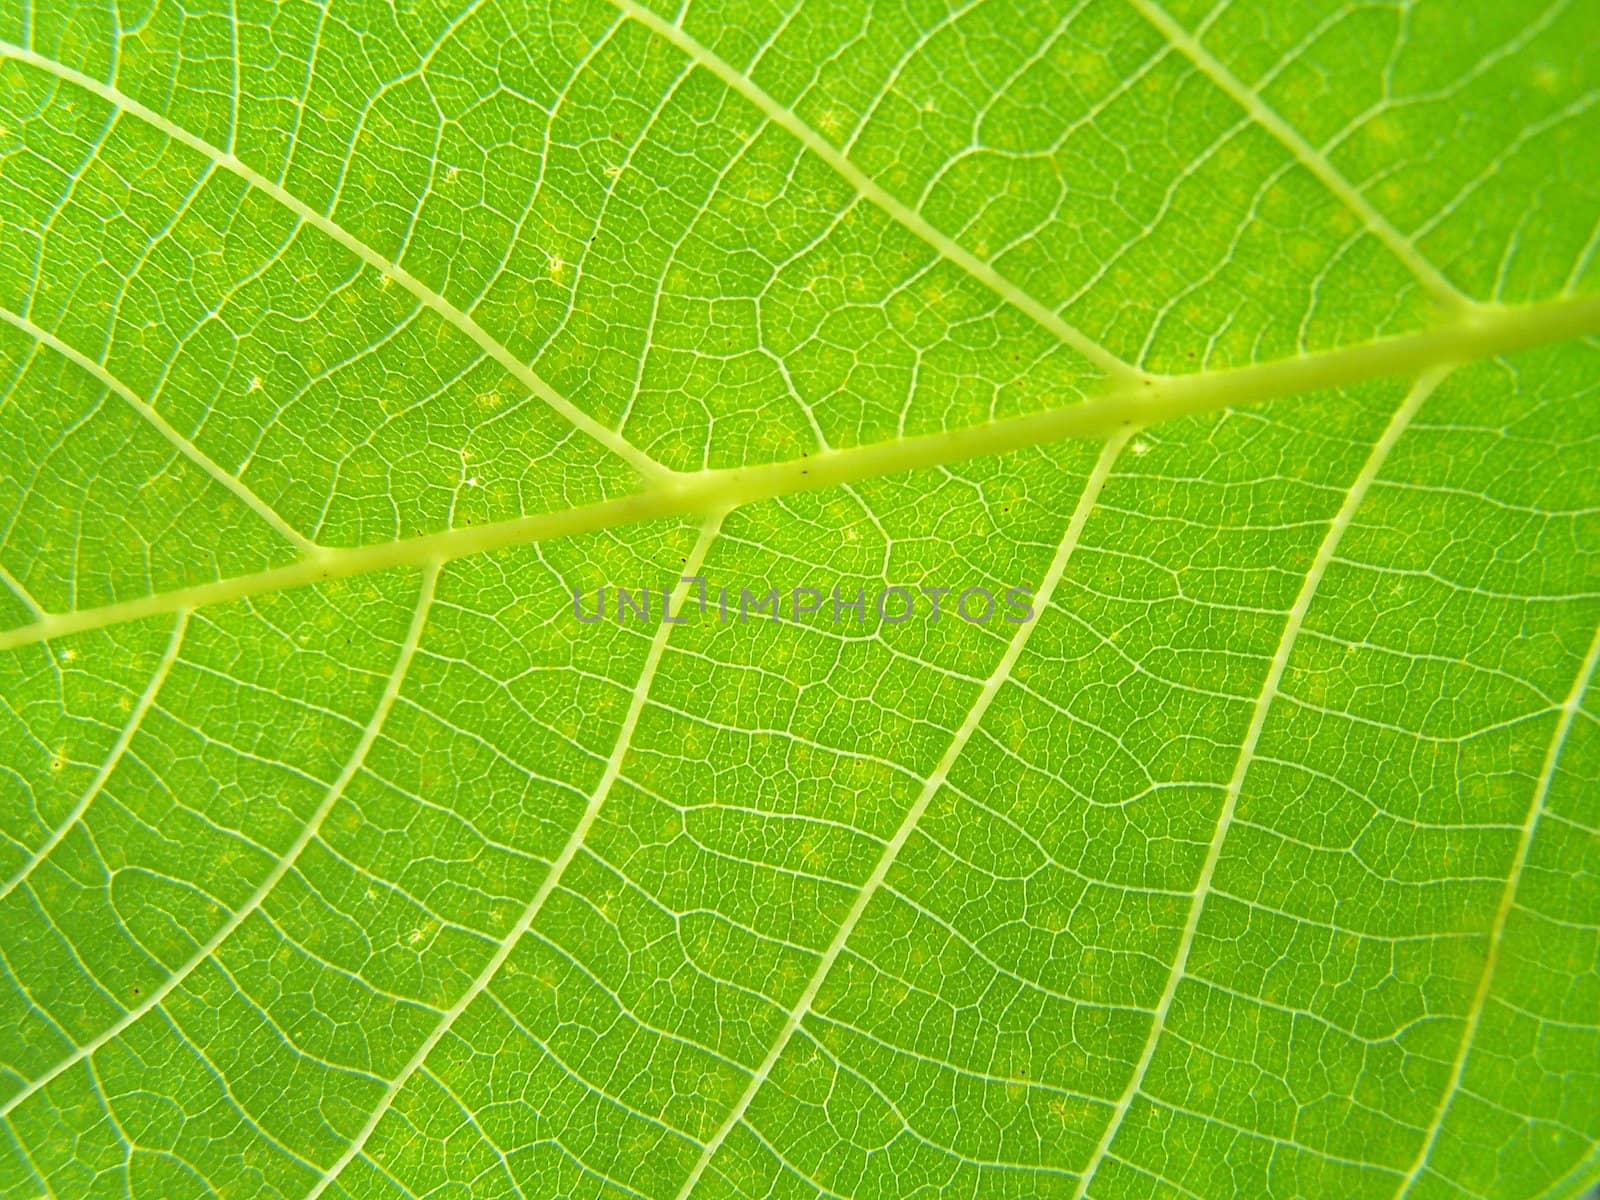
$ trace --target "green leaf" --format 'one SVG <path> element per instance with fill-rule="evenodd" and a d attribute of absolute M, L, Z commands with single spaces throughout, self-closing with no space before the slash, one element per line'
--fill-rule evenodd
<path fill-rule="evenodd" d="M 824 3 L 464 0 L 0 0 L 0 1195 L 187 1197 L 1374 1197 L 1575 1197 L 1600 1175 L 1600 178 L 1600 8 L 1574 0 L 1263 4 L 1136 0 Z M 652 590 L 651 620 L 618 619 L 617 588 Z M 777 588 L 780 618 L 739 612 Z"/>

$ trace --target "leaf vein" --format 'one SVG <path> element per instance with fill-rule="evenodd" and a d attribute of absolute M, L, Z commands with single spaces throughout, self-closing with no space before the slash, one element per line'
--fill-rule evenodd
<path fill-rule="evenodd" d="M 1328 159 L 1264 101 L 1260 94 L 1237 77 L 1194 36 L 1153 0 L 1128 0 L 1129 4 L 1220 89 L 1245 110 L 1252 120 L 1282 145 L 1395 255 L 1440 304 L 1451 309 L 1469 308 L 1478 303 L 1459 290 L 1422 255 L 1412 240 L 1401 233 Z"/>
<path fill-rule="evenodd" d="M 484 329 L 470 316 L 395 262 L 390 261 L 328 217 L 238 159 L 106 83 L 18 45 L 0 39 L 0 60 L 11 58 L 47 72 L 88 91 L 118 109 L 149 124 L 173 140 L 202 155 L 281 204 L 305 224 L 314 227 L 381 274 L 400 284 L 452 326 L 459 330 L 518 381 L 581 432 L 627 462 L 645 478 L 656 479 L 669 476 L 672 472 L 579 408 Z"/>
<path fill-rule="evenodd" d="M 1086 1167 L 1073 1200 L 1081 1200 L 1141 1089 L 1164 1030 L 1178 987 L 1184 978 L 1205 902 L 1259 739 L 1310 605 L 1343 538 L 1387 458 L 1419 409 L 1448 372 L 1446 368 L 1428 372 L 1416 381 L 1357 474 L 1326 531 L 1284 623 L 1279 642 L 1253 706 L 1251 719 L 1231 776 L 1212 837 L 1194 889 L 1184 927 L 1141 1054 Z"/>
<path fill-rule="evenodd" d="M 70 361 L 124 401 L 181 454 L 238 499 L 302 554 L 314 553 L 318 546 L 294 527 L 249 488 L 242 479 L 227 471 L 172 425 L 151 405 L 109 372 L 105 366 L 74 348 L 27 318 L 0 307 L 0 319 Z"/>
<path fill-rule="evenodd" d="M 394 704 L 421 639 L 434 594 L 438 565 L 425 567 L 412 620 L 380 699 L 345 765 L 295 839 L 247 899 L 178 969 L 152 991 L 141 1003 L 127 1010 L 118 1020 L 0 1104 L 0 1118 L 7 1118 L 16 1108 L 78 1062 L 86 1060 L 161 1003 L 195 971 L 261 906 L 270 892 L 293 867 L 361 767 Z"/>
<path fill-rule="evenodd" d="M 1421 1177 L 1455 1095 L 1459 1091 L 1498 963 L 1498 955 L 1521 877 L 1526 865 L 1562 751 L 1600 661 L 1600 628 L 1597 628 L 1575 680 L 1561 707 L 1520 831 L 1513 859 L 1489 934 L 1484 964 L 1465 1020 L 1461 1040 L 1446 1084 L 1417 1153 L 1395 1193 L 1396 1200 L 1404 1200 Z"/>
<path fill-rule="evenodd" d="M 546 900 L 558 887 L 566 869 L 579 852 L 612 787 L 618 777 L 672 628 L 677 623 L 659 623 L 605 768 L 575 828 L 526 907 L 475 978 L 438 1021 L 392 1081 L 349 1146 L 316 1182 L 304 1200 L 316 1200 L 359 1154 L 411 1077 L 423 1066 L 429 1054 L 476 998 L 483 993 L 539 914 Z M 706 521 L 681 574 L 695 576 L 720 528 L 722 516 L 720 512 Z M 681 582 L 674 591 L 673 603 L 681 605 L 690 585 Z"/>
<path fill-rule="evenodd" d="M 1240 407 L 1382 377 L 1414 375 L 1443 365 L 1471 361 L 1600 333 L 1600 297 L 1592 296 L 1542 304 L 1480 311 L 1435 329 L 1237 369 L 1152 379 L 1082 403 L 952 431 L 854 447 L 766 465 L 680 474 L 648 489 L 583 506 L 356 547 L 329 548 L 290 566 L 193 585 L 94 608 L 69 612 L 0 631 L 0 651 L 131 620 L 402 566 L 414 566 L 666 517 L 707 514 L 789 494 L 1031 448 L 1071 438 L 1097 438 L 1190 415 Z"/>
<path fill-rule="evenodd" d="M 742 1120 L 796 1031 L 800 1026 L 875 894 L 883 885 L 898 856 L 1009 675 L 1038 623 L 1032 620 L 1018 625 L 1015 633 L 935 767 L 876 862 L 802 992 L 788 1012 L 778 1036 L 727 1117 L 702 1152 L 676 1197 L 687 1200 L 725 1139 Z M 1037 611 L 1046 611 L 1101 491 L 1129 435 L 1123 432 L 1108 440 L 1088 478 L 1059 545 L 1035 595 Z"/>
<path fill-rule="evenodd" d="M 105 760 L 70 812 L 12 876 L 0 885 L 0 901 L 25 881 L 77 823 L 101 791 L 120 762 L 150 709 L 179 654 L 187 625 L 188 611 L 180 608 L 164 652 Z"/>
<path fill-rule="evenodd" d="M 887 190 L 794 112 L 678 25 L 663 18 L 633 0 L 611 0 L 621 10 L 676 46 L 800 141 L 871 202 L 945 258 L 1014 307 L 1023 312 L 1116 381 L 1140 378 L 1139 370 L 1099 344 L 998 271 L 994 266 L 973 254 Z"/>

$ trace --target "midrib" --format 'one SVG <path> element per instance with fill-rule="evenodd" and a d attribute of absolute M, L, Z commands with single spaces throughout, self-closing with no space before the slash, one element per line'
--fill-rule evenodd
<path fill-rule="evenodd" d="M 1000 420 L 976 427 L 827 452 L 773 464 L 674 475 L 643 490 L 593 504 L 353 548 L 324 549 L 285 566 L 75 612 L 56 614 L 0 633 L 0 650 L 136 619 L 398 567 L 434 564 L 518 545 L 660 519 L 697 516 L 799 492 L 1030 448 L 1071 438 L 1103 438 L 1124 429 L 1381 378 L 1410 377 L 1440 366 L 1463 363 L 1600 333 L 1600 295 L 1515 307 L 1481 308 L 1435 329 L 1249 367 L 1194 375 L 1149 377 L 1078 405 Z"/>

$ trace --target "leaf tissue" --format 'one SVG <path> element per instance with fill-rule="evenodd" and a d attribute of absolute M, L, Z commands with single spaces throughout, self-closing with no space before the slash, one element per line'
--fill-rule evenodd
<path fill-rule="evenodd" d="M 1600 1177 L 1600 5 L 1567 0 L 0 0 L 0 1196 L 393 1200 L 932 1200 L 1453 1200 L 1580 1196 Z"/>

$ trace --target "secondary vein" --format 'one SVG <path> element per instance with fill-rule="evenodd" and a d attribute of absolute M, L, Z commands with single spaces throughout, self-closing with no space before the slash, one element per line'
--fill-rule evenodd
<path fill-rule="evenodd" d="M 900 853 L 1005 682 L 1038 623 L 1030 621 L 1019 625 L 961 724 L 878 859 L 797 1000 L 788 1011 L 782 1029 L 736 1103 L 700 1155 L 677 1195 L 679 1200 L 688 1198 L 728 1135 L 740 1123 L 807 1014 L 875 894 L 882 885 Z M 1036 592 L 1036 606 L 1041 611 L 1047 608 L 1103 487 L 1128 436 L 1122 432 L 1108 441 L 1090 474 L 1050 564 Z"/>
<path fill-rule="evenodd" d="M 451 1007 L 442 1015 L 389 1085 L 348 1147 L 315 1183 L 305 1200 L 316 1200 L 360 1153 L 413 1074 L 422 1067 L 430 1053 L 472 1003 L 487 988 L 533 923 L 578 853 L 620 773 L 666 644 L 675 623 L 663 621 L 656 628 L 642 669 L 604 769 L 575 828 L 550 867 L 539 888 L 478 974 Z M 720 529 L 721 515 L 714 515 L 705 523 L 682 571 L 687 576 L 696 575 Z M 671 603 L 681 608 L 691 585 L 684 581 L 675 589 Z"/>
<path fill-rule="evenodd" d="M 1446 1086 L 1440 1096 L 1426 1134 L 1395 1195 L 1395 1200 L 1406 1200 L 1424 1172 L 1452 1102 L 1458 1092 L 1487 1002 L 1499 959 L 1499 953 L 1519 883 L 1527 863 L 1563 748 L 1600 662 L 1600 628 L 1597 628 L 1584 660 L 1561 707 L 1520 831 L 1512 863 L 1489 934 L 1484 964 L 1465 1020 L 1462 1035 Z"/>
<path fill-rule="evenodd" d="M 1199 41 L 1153 0 L 1128 0 L 1129 4 L 1218 87 L 1245 110 L 1249 117 L 1282 145 L 1394 254 L 1441 305 L 1453 309 L 1469 308 L 1477 303 L 1460 291 L 1424 257 L 1411 240 L 1396 229 L 1351 181 L 1335 168 L 1329 159 L 1265 102 L 1259 93 L 1239 79 Z"/>
<path fill-rule="evenodd" d="M 615 6 L 674 45 L 759 109 L 766 117 L 798 139 L 866 198 L 938 253 L 1060 339 L 1116 381 L 1139 377 L 1140 371 L 1062 319 L 1060 315 L 933 225 L 920 212 L 894 196 L 799 116 L 682 28 L 633 0 L 612 0 Z"/>
<path fill-rule="evenodd" d="M 124 401 L 181 454 L 199 467 L 203 472 L 242 502 L 277 533 L 304 554 L 317 550 L 315 543 L 294 527 L 251 490 L 240 478 L 226 470 L 174 427 L 152 406 L 109 372 L 104 365 L 90 358 L 31 321 L 0 307 L 0 319 L 57 353 L 66 358 Z"/>
<path fill-rule="evenodd" d="M 1410 390 L 1352 482 L 1327 529 L 1289 611 L 1274 654 L 1253 707 L 1251 717 L 1191 899 L 1185 924 L 1141 1053 L 1085 1169 L 1073 1200 L 1081 1200 L 1112 1144 L 1144 1082 L 1180 984 L 1187 976 L 1187 964 L 1212 881 L 1268 714 L 1279 693 L 1280 684 L 1313 599 L 1344 536 L 1392 450 L 1448 369 L 1439 369 L 1423 375 Z"/>
<path fill-rule="evenodd" d="M 0 901 L 28 879 L 40 863 L 44 861 L 77 823 L 103 789 L 137 733 L 178 657 L 187 627 L 188 611 L 179 610 L 163 654 L 106 758 L 73 808 L 17 870 L 0 885 Z"/>
<path fill-rule="evenodd" d="M 278 202 L 302 221 L 320 231 L 381 274 L 399 283 L 453 327 L 459 330 L 516 379 L 579 430 L 627 462 L 646 478 L 662 478 L 671 472 L 614 431 L 595 420 L 525 364 L 467 314 L 395 262 L 390 261 L 328 217 L 229 153 L 215 146 L 110 85 L 21 46 L 0 39 L 0 59 L 13 58 L 73 84 L 149 124 L 173 140 L 197 152 Z"/>
<path fill-rule="evenodd" d="M 21 1088 L 0 1106 L 0 1118 L 4 1118 L 74 1064 L 87 1059 L 158 1005 L 214 953 L 250 915 L 258 910 L 278 882 L 290 871 L 360 769 L 395 702 L 411 662 L 420 643 L 434 595 L 438 567 L 425 568 L 410 625 L 378 703 L 346 763 L 288 849 L 280 856 L 243 905 L 232 913 L 193 954 L 139 1004 L 127 1010 L 121 1018 Z"/>

